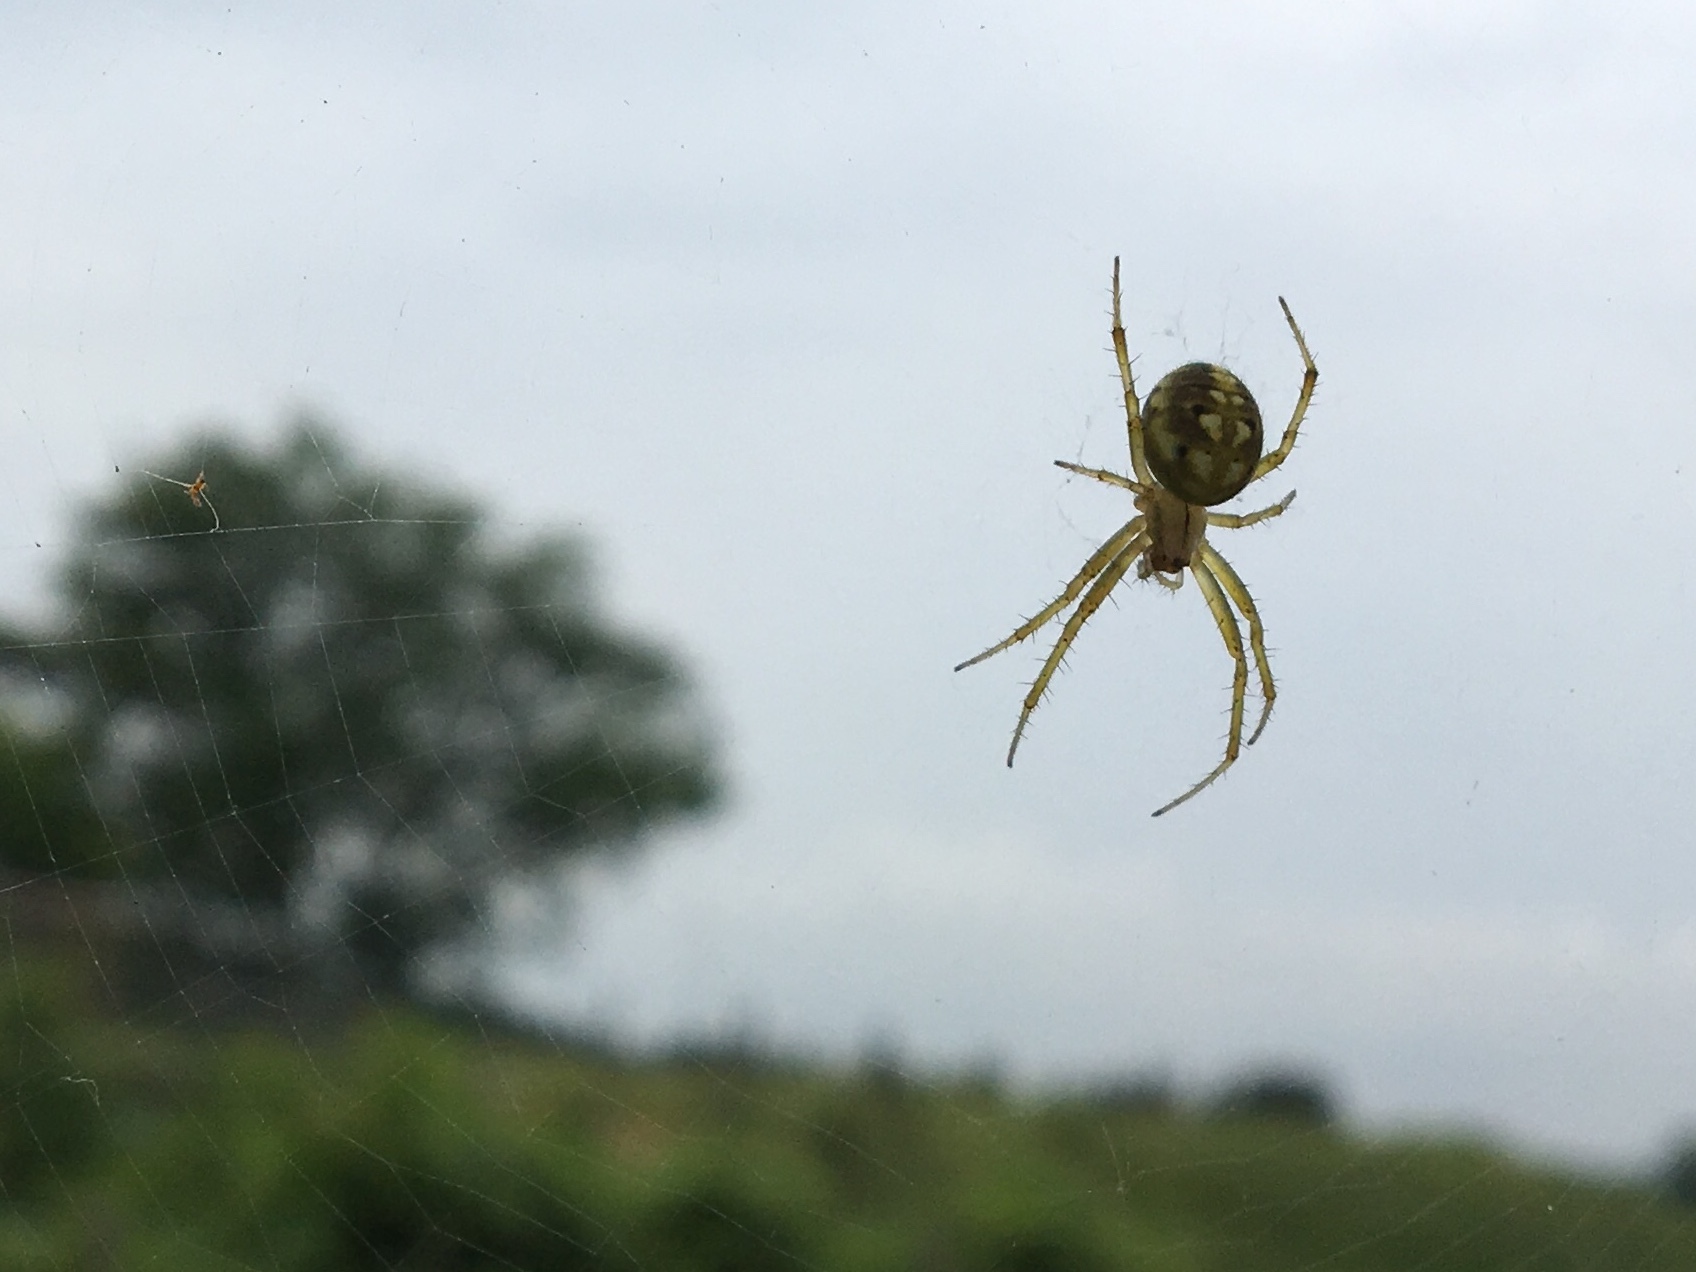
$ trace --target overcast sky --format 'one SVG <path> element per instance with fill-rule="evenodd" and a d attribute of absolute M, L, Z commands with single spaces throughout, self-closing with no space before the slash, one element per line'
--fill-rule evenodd
<path fill-rule="evenodd" d="M 533 1001 L 643 1043 L 719 1027 L 838 1057 L 878 1040 L 927 1065 L 997 1060 L 1016 1078 L 1062 1080 L 1155 1066 L 1196 1087 L 1271 1061 L 1316 1066 L 1364 1125 L 1465 1124 L 1596 1162 L 1647 1161 L 1696 1116 L 1696 674 L 1690 620 L 1696 535 L 1696 17 L 1687 6 L 1445 3 L 791 4 L 10 5 L 0 24 L 0 401 L 9 443 L 0 496 L 0 581 L 18 608 L 39 597 L 75 501 L 207 421 L 266 437 L 302 408 L 335 423 L 360 450 L 492 500 L 502 535 L 579 526 L 597 542 L 607 605 L 682 650 L 721 725 L 731 798 L 717 822 L 660 840 L 642 865 L 585 879 L 579 912 L 522 980 Z M 1055 470 L 1055 457 L 1122 469 L 1125 434 L 1107 328 L 1112 256 L 1124 257 L 1125 322 L 1143 383 L 1192 358 L 1229 364 L 1281 427 L 1301 373 L 1275 298 L 1287 296 L 1321 366 L 1320 388 L 1295 456 L 1240 506 L 1301 492 L 1287 516 L 1215 539 L 1260 600 L 1282 696 L 1263 738 L 1217 786 L 1158 822 L 1148 814 L 1210 769 L 1222 749 L 1231 667 L 1198 593 L 1128 583 L 1085 630 L 1010 772 L 1002 761 L 1021 697 L 1046 647 L 1024 646 L 957 675 L 950 670 L 1041 605 L 1130 511 L 1127 495 Z"/>

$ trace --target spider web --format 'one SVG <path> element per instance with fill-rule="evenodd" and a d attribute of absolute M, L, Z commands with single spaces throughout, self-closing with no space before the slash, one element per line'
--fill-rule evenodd
<path fill-rule="evenodd" d="M 1679 941 L 1561 980 L 1599 941 L 1584 925 L 1504 931 L 1500 908 L 1451 926 L 1351 902 L 1415 890 L 1431 865 L 1496 859 L 1472 881 L 1514 904 L 1544 879 L 1634 876 L 1679 893 L 1673 853 L 1629 859 L 1631 837 L 1677 845 L 1690 820 L 1676 800 L 1621 831 L 1614 804 L 1573 807 L 1551 789 L 1687 789 L 1681 733 L 1639 724 L 1689 684 L 1663 650 L 1682 648 L 1629 602 L 1680 580 L 1684 520 L 1610 539 L 1607 517 L 1575 540 L 1536 512 L 1552 490 L 1587 491 L 1593 508 L 1686 507 L 1688 491 L 1645 475 L 1684 439 L 1665 258 L 1586 257 L 1594 245 L 1684 242 L 1678 191 L 1637 199 L 1669 167 L 1604 85 L 1684 82 L 1677 41 L 1599 50 L 1596 23 L 1536 35 L 1531 79 L 1501 78 L 1509 36 L 1406 35 L 1347 13 L 1317 35 L 1304 15 L 1132 6 L 1015 10 L 511 7 L 464 18 L 402 7 L 274 22 L 263 10 L 105 13 L 96 24 L 68 6 L 9 21 L 6 57 L 13 194 L 0 391 L 17 412 L 6 476 L 22 515 L 0 537 L 13 618 L 32 631 L 4 651 L 53 675 L 81 660 L 89 698 L 216 718 L 215 677 L 135 692 L 116 657 L 207 672 L 207 649 L 240 633 L 276 684 L 288 656 L 329 665 L 339 621 L 306 605 L 194 627 L 171 623 L 183 599 L 136 570 L 137 551 L 190 546 L 206 581 L 248 549 L 311 577 L 337 544 L 471 527 L 468 514 L 398 515 L 330 459 L 328 502 L 306 515 L 261 516 L 227 465 L 131 453 L 132 422 L 210 401 L 258 415 L 277 394 L 352 393 L 376 456 L 451 462 L 493 541 L 523 544 L 548 520 L 584 517 L 617 603 L 610 621 L 659 633 L 719 706 L 730 806 L 714 822 L 643 825 L 672 766 L 636 773 L 587 684 L 571 704 L 520 693 L 486 647 L 454 640 L 583 611 L 483 594 L 424 607 L 365 592 L 360 619 L 400 647 L 447 646 L 469 711 L 454 731 L 374 755 L 356 708 L 363 672 L 322 684 L 317 750 L 348 756 L 334 773 L 240 793 L 245 764 L 222 752 L 158 831 L 115 817 L 111 773 L 80 743 L 68 785 L 25 743 L 62 740 L 62 701 L 27 677 L 5 683 L 12 846 L 74 843 L 77 826 L 110 839 L 0 878 L 0 1268 L 1683 1268 L 1696 1265 L 1691 1224 L 1644 1166 L 1526 1158 L 1503 1149 L 1506 1130 L 1581 1120 L 1576 1083 L 1600 1092 L 1659 1085 L 1675 1107 L 1695 958 Z M 947 670 L 1099 543 L 1109 506 L 1031 476 L 1055 455 L 1111 466 L 1123 416 L 1105 344 L 1105 270 L 1115 252 L 1136 253 L 1138 375 L 1200 356 L 1289 384 L 1287 337 L 1267 299 L 1288 288 L 1331 380 L 1296 482 L 1323 472 L 1324 520 L 1280 526 L 1281 576 L 1266 575 L 1279 673 L 1293 674 L 1255 766 L 1159 848 L 1191 869 L 1187 893 L 1126 830 L 1195 777 L 1223 702 L 1214 634 L 1190 592 L 1168 604 L 1117 592 L 1093 621 L 1014 781 L 1000 769 L 1016 670 L 952 696 Z M 602 773 L 598 800 L 572 817 L 569 867 L 490 881 L 484 858 L 539 840 L 490 821 L 490 787 L 548 802 L 550 778 L 502 757 L 549 721 L 588 719 L 571 770 Z M 44 580 L 81 543 L 106 579 L 129 579 L 157 628 L 44 635 L 31 614 Z M 1528 628 L 1568 626 L 1574 575 L 1606 600 L 1587 664 L 1642 664 L 1610 680 L 1522 647 Z M 88 529 L 84 497 L 117 458 L 153 521 L 145 535 Z M 413 963 L 405 985 L 370 953 L 444 917 L 433 902 L 473 894 L 469 925 Z M 1532 310 L 1570 313 L 1588 269 L 1655 330 L 1619 321 L 1614 345 Z M 1432 999 L 1522 1062 L 1507 1090 L 1480 1077 L 1476 1048 L 1434 1049 Z M 1551 303 L 1547 254 L 1535 270 L 1468 255 L 1479 244 L 1543 240 L 1576 266 L 1576 292 Z M 131 758 L 181 766 L 183 734 L 148 732 L 149 710 L 81 717 L 117 732 Z M 205 864 L 307 843 L 324 869 L 262 870 L 208 893 Z M 1634 383 L 1634 427 L 1646 429 L 1623 472 L 1579 468 Z M 1496 678 L 1523 700 L 1379 698 L 1387 665 L 1414 685 Z M 243 835 L 340 790 L 362 791 L 354 825 Z M 1484 818 L 1493 776 L 1520 760 L 1519 801 L 1491 821 L 1432 820 L 1468 751 L 1454 803 Z M 1348 853 L 1372 885 L 1266 915 Z M 1336 786 L 1372 784 L 1376 818 L 1314 834 Z M 1396 704 L 1425 748 L 1354 766 Z M 1374 1077 L 1405 1078 L 1441 1123 L 1394 1124 Z M 1531 704 L 1551 682 L 1588 688 L 1606 713 L 1549 718 Z M 1339 111 L 1364 82 L 1442 85 L 1444 94 Z M 1558 573 L 1466 571 L 1481 545 L 1526 564 L 1569 544 Z M 413 821 L 382 805 L 404 776 L 453 816 Z M 349 891 L 386 878 L 373 844 L 428 850 L 389 860 L 413 890 L 399 899 Z M 287 696 L 268 700 L 231 744 L 285 731 Z M 1549 1081 L 1568 1034 L 1591 1034 L 1588 1069 Z M 1434 515 L 1423 474 L 1449 456 L 1443 489 L 1464 517 Z M 1494 429 L 1453 405 L 1523 394 Z M 1523 734 L 1584 738 L 1583 755 L 1524 749 Z M 1662 580 L 1618 568 L 1657 541 Z M 1556 165 L 1523 164 L 1522 139 L 1540 133 Z M 1512 431 L 1516 411 L 1539 424 L 1534 446 Z"/>
<path fill-rule="evenodd" d="M 568 951 L 597 936 L 592 916 L 569 917 L 548 886 L 511 887 L 479 910 L 471 941 L 409 997 L 368 981 L 327 1011 L 331 983 L 294 974 L 338 951 L 357 978 L 362 939 L 405 918 L 403 906 L 290 943 L 273 905 L 235 893 L 231 908 L 174 908 L 199 882 L 171 862 L 183 843 L 266 810 L 241 803 L 146 841 L 115 841 L 110 856 L 9 877 L 0 892 L 6 939 L 4 1153 L 0 1246 L 6 1267 L 961 1267 L 1535 1267 L 1579 1253 L 1625 1269 L 1686 1266 L 1693 1230 L 1643 1190 L 1526 1171 L 1481 1144 L 1359 1141 L 1336 1126 L 1332 1094 L 1308 1073 L 1269 1071 L 1220 1093 L 1134 1070 L 1061 1085 L 1010 1080 L 992 1053 L 965 1065 L 903 1059 L 898 1036 L 816 1052 L 763 1038 L 754 1019 L 647 1034 L 592 1004 L 538 1016 L 537 967 L 572 976 L 544 931 L 569 925 Z M 226 552 L 244 534 L 320 570 L 334 535 L 412 536 L 433 519 L 376 516 L 368 497 L 351 498 L 313 438 L 337 499 L 358 517 L 243 527 L 239 499 L 226 494 L 223 530 L 167 530 L 170 539 Z M 362 764 L 349 682 L 329 677 L 341 742 L 352 759 L 345 780 L 381 793 L 395 764 L 426 763 L 451 784 L 450 749 L 503 749 L 554 706 L 512 702 L 479 729 L 376 765 Z M 47 840 L 79 814 L 110 815 L 93 762 L 79 756 L 80 808 L 20 763 L 21 793 Z M 121 572 L 158 615 L 178 612 L 174 598 L 149 588 L 135 537 L 87 544 L 95 572 Z M 255 625 L 262 646 L 328 652 L 322 628 L 349 620 L 306 612 Z M 510 618 L 533 607 L 361 616 L 400 629 L 452 620 Z M 225 631 L 176 629 L 95 641 L 213 648 Z M 141 886 L 121 869 L 139 851 L 163 854 L 165 888 Z M 172 526 L 189 510 L 185 484 L 141 490 Z M 200 657 L 192 702 L 208 720 L 216 714 L 213 655 Z M 454 835 L 486 841 L 485 814 L 459 789 Z M 602 866 L 565 878 L 592 901 L 618 891 Z M 194 922 L 202 959 L 187 972 L 164 955 Z M 90 654 L 87 636 L 31 644 L 32 658 Z M 589 759 L 618 763 L 621 749 L 598 722 Z M 166 968 L 163 986 L 130 975 L 150 947 Z M 291 879 L 297 922 L 325 880 Z M 654 783 L 625 781 L 615 801 L 639 810 Z M 180 739 L 154 739 L 153 760 L 186 764 Z M 472 886 L 467 859 L 442 849 L 453 885 Z M 37 705 L 36 729 L 52 730 L 52 712 L 14 688 L 14 711 Z M 281 800 L 304 809 L 320 784 L 286 785 Z M 622 838 L 589 842 L 584 859 L 612 861 Z M 259 978 L 250 970 L 254 933 L 273 961 Z M 94 659 L 94 684 L 116 701 L 120 685 Z M 215 762 L 223 791 L 239 787 L 222 755 Z M 501 668 L 485 654 L 474 670 L 492 682 Z"/>

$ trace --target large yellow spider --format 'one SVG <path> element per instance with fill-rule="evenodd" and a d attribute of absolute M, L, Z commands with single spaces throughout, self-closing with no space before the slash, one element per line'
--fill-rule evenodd
<path fill-rule="evenodd" d="M 1224 759 L 1198 783 L 1154 812 L 1158 817 L 1200 793 L 1232 765 L 1241 748 L 1248 669 L 1233 602 L 1246 619 L 1264 703 L 1249 746 L 1263 731 L 1276 696 L 1266 654 L 1263 627 L 1253 599 L 1237 573 L 1205 539 L 1207 527 L 1243 528 L 1282 514 L 1294 500 L 1295 491 L 1264 509 L 1240 515 L 1208 511 L 1279 467 L 1290 454 L 1318 380 L 1317 368 L 1286 301 L 1278 299 L 1304 362 L 1304 378 L 1294 411 L 1276 450 L 1262 457 L 1263 427 L 1259 408 L 1242 380 L 1221 366 L 1198 362 L 1179 367 L 1158 381 L 1139 412 L 1121 316 L 1120 263 L 1115 257 L 1112 284 L 1112 337 L 1123 389 L 1133 478 L 1057 460 L 1058 467 L 1131 491 L 1138 514 L 1091 555 L 1058 597 L 1000 642 L 955 667 L 956 672 L 984 660 L 1033 635 L 1082 595 L 1024 700 L 1006 760 L 1010 767 L 1027 723 L 1080 629 L 1135 564 L 1137 576 L 1178 590 L 1186 567 L 1192 572 L 1235 664 L 1230 727 Z"/>

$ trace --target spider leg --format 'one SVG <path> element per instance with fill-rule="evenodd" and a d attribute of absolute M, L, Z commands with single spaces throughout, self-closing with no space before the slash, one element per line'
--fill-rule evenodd
<path fill-rule="evenodd" d="M 1240 750 L 1247 679 L 1247 664 L 1237 621 L 1224 594 L 1201 554 L 1191 560 L 1190 568 L 1215 620 L 1222 638 L 1235 663 L 1230 729 L 1224 758 L 1210 773 L 1184 793 L 1156 810 L 1152 815 L 1158 817 L 1184 803 L 1206 788 L 1233 764 Z"/>
<path fill-rule="evenodd" d="M 1245 744 L 1254 745 L 1266 725 L 1276 696 L 1276 691 L 1265 648 L 1263 626 L 1256 606 L 1245 584 L 1226 559 L 1204 540 L 1199 547 L 1200 556 L 1229 597 L 1248 621 L 1250 644 L 1260 682 L 1263 707 L 1255 729 Z"/>
<path fill-rule="evenodd" d="M 1153 478 L 1145 457 L 1142 424 L 1121 313 L 1120 262 L 1117 255 L 1114 259 L 1112 286 L 1112 338 L 1121 379 L 1127 419 L 1128 439 L 1132 468 L 1137 480 L 1145 485 L 1153 485 Z"/>
<path fill-rule="evenodd" d="M 1318 378 L 1318 371 L 1305 340 L 1284 298 L 1279 296 L 1279 301 L 1296 342 L 1304 363 L 1304 374 L 1302 386 L 1294 411 L 1278 447 L 1259 461 L 1250 480 L 1257 480 L 1278 467 L 1289 455 L 1295 443 L 1298 430 L 1310 403 Z"/>
<path fill-rule="evenodd" d="M 1054 601 L 1020 626 L 1007 638 L 955 667 L 956 672 L 976 664 L 1008 648 L 1032 635 L 1068 605 L 1143 532 L 1143 519 L 1140 515 L 1124 526 L 1097 549 Z"/>
<path fill-rule="evenodd" d="M 144 475 L 176 485 L 182 488 L 186 491 L 190 489 L 194 483 L 182 481 L 162 475 L 144 469 L 140 470 Z"/>
<path fill-rule="evenodd" d="M 1111 471 L 1087 467 L 1066 461 L 1056 460 L 1055 465 L 1077 474 L 1087 476 L 1102 482 L 1131 491 L 1136 494 L 1146 494 L 1151 487 Z"/>
<path fill-rule="evenodd" d="M 214 524 L 211 529 L 215 532 L 221 528 L 221 519 L 205 488 L 204 471 L 200 472 L 194 482 L 186 482 L 145 470 L 139 470 L 145 475 L 178 486 L 184 490 L 195 507 L 200 507 L 203 503 L 214 514 Z"/>
<path fill-rule="evenodd" d="M 1127 542 L 1120 552 L 1101 573 L 1064 625 L 1061 635 L 1043 665 L 1025 698 L 1007 755 L 1007 765 L 1011 767 L 1026 724 L 1040 701 L 1061 661 L 1083 625 L 1101 605 L 1149 544 L 1146 535 L 1140 532 Z"/>
<path fill-rule="evenodd" d="M 1234 529 L 1245 528 L 1282 514 L 1294 501 L 1297 492 L 1292 490 L 1281 500 L 1274 504 L 1251 513 L 1240 515 L 1208 512 L 1207 521 L 1209 526 Z"/>

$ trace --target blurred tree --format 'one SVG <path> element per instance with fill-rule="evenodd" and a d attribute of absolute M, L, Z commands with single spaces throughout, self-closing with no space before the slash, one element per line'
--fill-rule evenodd
<path fill-rule="evenodd" d="M 1217 1116 L 1281 1120 L 1317 1128 L 1331 1126 L 1336 1120 L 1335 1103 L 1324 1082 L 1313 1075 L 1288 1071 L 1272 1071 L 1240 1079 L 1229 1086 L 1214 1104 Z"/>
<path fill-rule="evenodd" d="M 0 712 L 0 866 L 31 874 L 57 873 L 79 877 L 112 877 L 116 862 L 108 853 L 100 824 L 83 783 L 62 721 L 43 719 L 25 705 L 32 696 L 38 706 L 42 700 L 40 693 L 26 696 L 13 686 L 10 711 Z M 15 658 L 28 637 L 22 633 L 0 632 L 0 646 L 9 651 L 3 656 Z"/>
<path fill-rule="evenodd" d="M 49 633 L 8 632 L 0 663 L 11 689 L 0 761 L 0 819 L 19 831 L 0 840 L 0 866 L 122 876 L 154 942 L 191 952 L 220 969 L 335 980 L 359 992 L 409 992 L 420 955 L 476 942 L 502 889 L 547 880 L 564 860 L 590 850 L 626 851 L 657 820 L 708 805 L 716 787 L 700 708 L 667 653 L 607 624 L 590 593 L 581 540 L 556 536 L 509 548 L 491 543 L 472 502 L 354 464 L 323 432 L 300 427 L 267 452 L 212 435 L 154 463 L 157 472 L 189 479 L 203 469 L 219 518 L 187 490 L 139 473 L 83 513 L 75 548 L 58 582 L 63 624 Z"/>
<path fill-rule="evenodd" d="M 1681 1141 L 1670 1154 L 1663 1169 L 1662 1176 L 1665 1187 L 1673 1198 L 1686 1206 L 1696 1206 L 1696 1136 L 1690 1136 Z"/>

